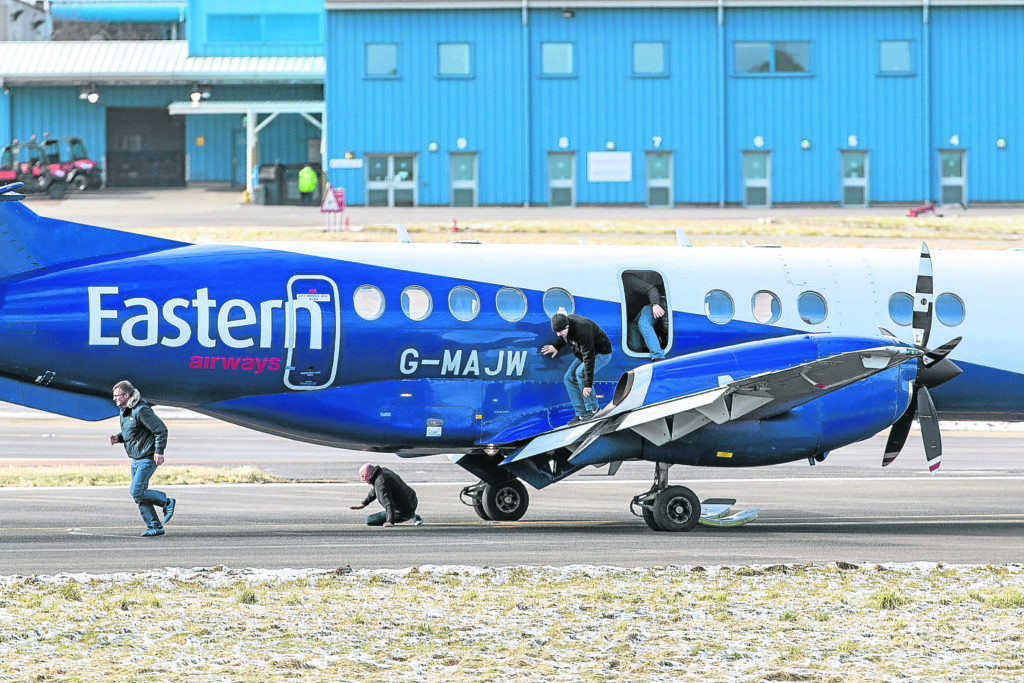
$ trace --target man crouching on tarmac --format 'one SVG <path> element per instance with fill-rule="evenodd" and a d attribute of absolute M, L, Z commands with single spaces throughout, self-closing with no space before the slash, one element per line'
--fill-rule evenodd
<path fill-rule="evenodd" d="M 389 527 L 399 523 L 412 520 L 416 526 L 422 524 L 423 520 L 416 512 L 418 501 L 415 491 L 402 480 L 400 476 L 390 469 L 366 462 L 359 470 L 361 480 L 373 486 L 360 505 L 349 506 L 353 510 L 363 509 L 376 499 L 386 510 L 366 516 L 366 525 Z"/>

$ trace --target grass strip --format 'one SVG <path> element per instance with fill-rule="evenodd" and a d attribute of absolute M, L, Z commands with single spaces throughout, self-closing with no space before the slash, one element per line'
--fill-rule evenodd
<path fill-rule="evenodd" d="M 0 487 L 110 486 L 128 486 L 131 482 L 129 464 L 123 465 L 71 467 L 62 465 L 56 466 L 0 466 Z M 245 484 L 258 483 L 280 483 L 286 480 L 251 466 L 217 468 L 213 467 L 182 465 L 164 465 L 159 467 L 153 482 L 161 486 L 233 483 Z"/>

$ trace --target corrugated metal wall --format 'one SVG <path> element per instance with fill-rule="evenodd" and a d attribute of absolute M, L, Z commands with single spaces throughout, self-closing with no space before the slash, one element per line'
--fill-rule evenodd
<path fill-rule="evenodd" d="M 723 29 L 713 9 L 576 9 L 570 19 L 557 10 L 531 10 L 525 28 L 517 11 L 329 11 L 327 19 L 327 106 L 329 158 L 380 152 L 417 154 L 420 204 L 449 204 L 447 154 L 460 136 L 479 157 L 479 204 L 548 203 L 547 153 L 563 149 L 575 154 L 577 203 L 642 203 L 645 198 L 644 155 L 660 137 L 660 150 L 673 152 L 673 200 L 678 203 L 743 203 L 742 152 L 770 151 L 772 202 L 842 202 L 841 152 L 847 150 L 867 151 L 871 202 L 915 202 L 939 197 L 939 149 L 965 149 L 968 201 L 1024 201 L 1024 120 L 1020 84 L 1024 78 L 1024 7 L 930 7 L 928 24 L 921 8 L 899 7 L 726 9 Z M 810 71 L 806 74 L 734 74 L 735 41 L 810 41 Z M 608 142 L 633 155 L 631 182 L 587 182 L 586 152 L 605 150 Z M 464 41 L 473 44 L 473 79 L 437 79 L 437 42 Z M 640 40 L 668 43 L 668 75 L 663 78 L 632 78 L 632 42 Z M 400 77 L 392 79 L 365 78 L 365 43 L 397 43 Z M 540 76 L 541 42 L 573 42 L 575 73 L 570 79 Z M 897 76 L 880 72 L 879 53 L 881 40 L 910 41 L 911 71 Z M 346 188 L 350 203 L 364 203 L 365 168 L 331 170 L 331 181 Z M 429 142 L 438 142 L 438 153 L 429 152 Z"/>
<path fill-rule="evenodd" d="M 11 138 L 27 139 L 32 135 L 42 136 L 44 132 L 53 137 L 78 136 L 82 138 L 92 156 L 106 169 L 106 107 L 166 107 L 170 102 L 188 100 L 189 86 L 100 86 L 100 101 L 93 105 L 79 98 L 79 87 L 14 87 L 8 97 L 11 103 Z M 239 177 L 233 177 L 234 131 L 245 130 L 240 116 L 187 116 L 185 149 L 189 160 L 188 179 L 192 181 L 239 182 Z M 320 138 L 320 131 L 301 116 L 290 114 L 279 116 L 259 133 L 259 163 L 303 163 L 307 161 L 307 140 Z M 213 86 L 218 100 L 319 100 L 321 95 L 319 86 Z"/>
<path fill-rule="evenodd" d="M 932 91 L 934 119 L 931 149 L 962 149 L 965 153 L 967 184 L 966 194 L 969 201 L 1024 201 L 1024 91 L 1021 86 L 1024 81 L 1024 7 L 939 8 L 931 8 Z M 938 196 L 936 168 L 931 188 L 934 196 Z M 999 139 L 1007 140 L 1006 148 L 996 147 Z M 932 164 L 937 167 L 937 159 L 933 157 Z"/>

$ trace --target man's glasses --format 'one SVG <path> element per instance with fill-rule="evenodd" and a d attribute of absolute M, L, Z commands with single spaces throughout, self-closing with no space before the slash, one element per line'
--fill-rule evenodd
<path fill-rule="evenodd" d="M 115 401 L 120 398 L 124 397 L 129 395 L 126 393 L 116 393 L 112 396 Z"/>

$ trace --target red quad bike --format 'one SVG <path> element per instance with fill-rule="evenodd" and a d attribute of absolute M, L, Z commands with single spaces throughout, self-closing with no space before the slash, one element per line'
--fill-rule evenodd
<path fill-rule="evenodd" d="M 63 171 L 59 168 L 55 170 L 46 165 L 40 145 L 33 140 L 22 142 L 15 140 L 9 145 L 0 150 L 0 183 L 5 185 L 14 182 L 24 182 L 22 190 L 28 193 L 40 193 L 45 192 L 53 199 L 63 198 L 66 188 Z"/>
<path fill-rule="evenodd" d="M 51 138 L 44 133 L 42 145 L 45 157 L 45 162 L 50 168 L 52 172 L 59 168 L 64 174 L 65 183 L 74 190 L 98 189 L 102 183 L 101 170 L 98 163 L 90 159 L 83 141 L 78 137 Z"/>

